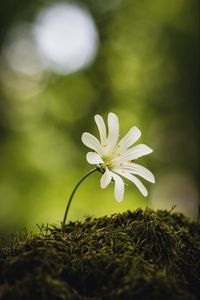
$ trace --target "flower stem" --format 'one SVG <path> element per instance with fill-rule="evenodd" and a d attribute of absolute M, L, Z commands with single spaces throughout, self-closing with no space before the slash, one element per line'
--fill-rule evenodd
<path fill-rule="evenodd" d="M 98 170 L 98 168 L 94 168 L 96 169 L 93 169 L 89 172 L 83 177 L 81 178 L 74 188 L 69 198 L 66 208 L 63 220 L 61 224 L 62 228 L 63 232 L 64 231 L 64 227 L 66 223 L 66 221 L 68 214 L 71 203 L 74 195 L 79 186 L 87 177 L 93 173 Z"/>

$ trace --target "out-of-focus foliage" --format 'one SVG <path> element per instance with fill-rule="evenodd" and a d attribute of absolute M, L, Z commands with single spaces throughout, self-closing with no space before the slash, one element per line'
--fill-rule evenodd
<path fill-rule="evenodd" d="M 61 221 L 67 198 L 78 179 L 88 171 L 89 167 L 85 160 L 86 149 L 81 143 L 80 137 L 83 131 L 97 132 L 93 120 L 94 114 L 100 113 L 106 116 L 109 111 L 119 114 L 122 136 L 132 125 L 136 125 L 144 132 L 141 141 L 152 147 L 154 151 L 152 155 L 139 161 L 153 171 L 158 181 L 154 187 L 149 184 L 150 195 L 149 200 L 144 199 L 133 185 L 129 185 L 124 201 L 120 205 L 116 203 L 113 197 L 113 186 L 103 191 L 99 187 L 99 173 L 89 178 L 76 194 L 70 212 L 70 219 L 81 218 L 85 215 L 99 215 L 147 206 L 170 208 L 174 203 L 180 211 L 196 218 L 198 203 L 197 181 L 198 175 L 198 145 L 197 114 L 199 60 L 198 55 L 199 48 L 198 37 L 198 1 L 178 0 L 169 5 L 169 1 L 123 0 L 61 2 L 61 8 L 66 4 L 82 10 L 97 36 L 87 40 L 86 46 L 93 42 L 93 57 L 74 72 L 60 71 L 55 62 L 49 67 L 47 59 L 41 54 L 35 31 L 43 12 L 54 5 L 59 5 L 59 1 L 5 1 L 0 17 L 1 36 L 0 41 L 0 160 L 0 231 L 3 232 L 24 226 L 33 227 L 35 223 L 56 222 Z M 58 55 L 65 55 L 61 48 L 65 46 L 69 49 L 72 44 L 80 38 L 75 30 L 74 39 L 68 40 L 60 34 L 62 43 L 56 48 L 57 39 L 52 45 L 58 50 Z M 69 32 L 77 23 L 67 24 Z M 54 21 L 59 23 L 59 13 Z"/>

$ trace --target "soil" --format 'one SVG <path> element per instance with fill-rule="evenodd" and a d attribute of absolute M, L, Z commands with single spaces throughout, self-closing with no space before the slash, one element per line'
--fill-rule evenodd
<path fill-rule="evenodd" d="M 136 210 L 99 218 L 87 218 L 82 222 L 71 222 L 65 226 L 64 231 L 54 226 L 41 227 L 38 235 L 27 235 L 20 239 L 15 237 L 11 246 L 0 246 L 0 300 L 52 300 L 64 300 L 89 299 L 93 300 L 120 299 L 155 300 L 159 299 L 166 300 L 195 300 L 200 299 L 200 221 L 191 221 L 182 215 L 164 211 L 155 212 L 149 209 L 143 210 Z"/>

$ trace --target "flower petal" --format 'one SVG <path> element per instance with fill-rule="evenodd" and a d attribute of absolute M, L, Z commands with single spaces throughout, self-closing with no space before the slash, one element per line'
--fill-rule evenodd
<path fill-rule="evenodd" d="M 125 170 L 127 170 L 129 173 L 141 176 L 143 178 L 152 183 L 155 183 L 155 178 L 152 172 L 146 168 L 138 164 L 134 163 L 123 163 L 120 169 Z"/>
<path fill-rule="evenodd" d="M 141 181 L 135 176 L 126 171 L 118 169 L 119 170 L 115 170 L 115 172 L 124 177 L 128 179 L 133 182 L 140 191 L 141 192 L 143 196 L 147 197 L 148 193 L 147 189 L 145 187 Z"/>
<path fill-rule="evenodd" d="M 140 144 L 136 146 L 129 149 L 123 153 L 122 154 L 121 160 L 123 161 L 134 160 L 142 156 L 152 153 L 154 151 L 151 148 L 144 144 Z"/>
<path fill-rule="evenodd" d="M 113 150 L 113 149 L 116 145 L 118 140 L 119 134 L 119 121 L 117 115 L 113 113 L 109 113 L 108 116 L 108 127 L 109 131 L 108 136 L 108 144 L 107 151 L 108 153 Z"/>
<path fill-rule="evenodd" d="M 122 149 L 126 149 L 130 147 L 132 145 L 139 139 L 141 135 L 141 131 L 135 126 L 133 127 L 132 127 L 124 137 L 119 141 L 118 146 Z"/>
<path fill-rule="evenodd" d="M 102 189 L 104 189 L 110 184 L 112 177 L 111 173 L 107 167 L 106 170 L 102 176 L 100 181 L 100 185 Z"/>
<path fill-rule="evenodd" d="M 96 137 L 89 133 L 85 132 L 86 133 L 83 133 L 81 138 L 83 143 L 88 147 L 92 149 L 97 152 L 97 153 L 101 155 L 102 153 L 102 149 L 101 145 L 99 141 Z"/>
<path fill-rule="evenodd" d="M 107 141 L 106 128 L 105 123 L 103 119 L 100 115 L 95 115 L 95 121 L 97 125 L 99 131 L 100 139 L 102 145 L 106 145 Z"/>
<path fill-rule="evenodd" d="M 88 152 L 86 156 L 86 161 L 87 159 L 88 163 L 93 164 L 98 164 L 103 163 L 103 161 L 99 154 L 98 154 L 94 152 Z"/>
<path fill-rule="evenodd" d="M 113 178 L 115 182 L 114 193 L 115 198 L 117 202 L 121 202 L 123 200 L 124 192 L 124 182 L 122 178 L 118 175 L 112 172 L 111 171 L 112 177 Z"/>

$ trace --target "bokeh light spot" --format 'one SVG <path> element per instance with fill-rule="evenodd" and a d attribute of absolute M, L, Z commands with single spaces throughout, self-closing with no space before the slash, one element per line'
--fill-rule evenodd
<path fill-rule="evenodd" d="M 22 22 L 22 23 L 15 25 L 9 32 L 7 36 L 6 41 L 3 48 L 3 57 L 6 63 L 14 72 L 24 76 L 33 77 L 36 79 L 38 79 L 43 75 L 44 67 L 43 61 L 40 55 L 35 42 L 31 24 L 26 23 Z"/>
<path fill-rule="evenodd" d="M 33 29 L 38 47 L 45 60 L 48 67 L 52 71 L 59 74 L 66 74 L 74 72 L 88 65 L 95 57 L 98 44 L 98 34 L 93 19 L 87 10 L 74 5 L 59 3 L 61 4 L 56 4 L 49 7 L 40 12 L 37 18 Z"/>

